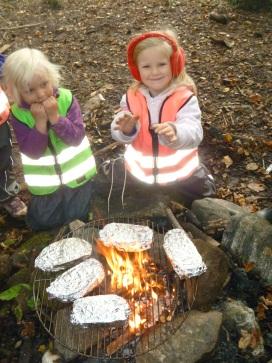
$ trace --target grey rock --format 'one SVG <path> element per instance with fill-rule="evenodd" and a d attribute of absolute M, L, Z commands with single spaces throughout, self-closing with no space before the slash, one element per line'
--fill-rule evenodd
<path fill-rule="evenodd" d="M 241 214 L 243 215 L 238 215 L 232 218 L 227 228 L 224 232 L 222 240 L 222 245 L 228 249 L 243 263 L 253 262 L 255 264 L 256 270 L 260 275 L 263 280 L 264 284 L 272 285 L 272 225 L 267 221 L 255 214 Z"/>
<path fill-rule="evenodd" d="M 217 299 L 221 292 L 226 282 L 229 278 L 229 265 L 228 258 L 224 252 L 219 248 L 206 243 L 201 240 L 193 240 L 194 243 L 203 260 L 207 267 L 207 271 L 198 277 L 198 284 L 196 296 L 194 304 L 194 308 L 208 308 Z"/>
<path fill-rule="evenodd" d="M 194 363 L 200 360 L 205 355 L 212 352 L 216 345 L 222 321 L 222 314 L 217 311 L 212 311 L 205 313 L 198 311 L 191 311 L 186 319 L 176 333 L 169 338 L 166 342 L 160 345 L 155 349 L 147 353 L 142 355 L 137 358 L 137 363 L 166 363 Z M 176 319 L 183 319 L 183 316 Z M 152 334 L 151 336 L 147 339 L 152 339 Z"/>
<path fill-rule="evenodd" d="M 224 221 L 226 225 L 230 221 L 233 216 L 248 213 L 245 209 L 231 202 L 225 200 L 214 198 L 203 198 L 205 199 L 195 200 L 192 204 L 191 211 L 196 215 L 197 219 L 201 222 L 202 226 L 206 226 L 211 222 L 216 221 L 220 219 Z"/>

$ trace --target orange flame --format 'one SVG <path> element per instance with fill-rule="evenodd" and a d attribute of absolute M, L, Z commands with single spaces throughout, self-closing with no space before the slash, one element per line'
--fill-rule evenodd
<path fill-rule="evenodd" d="M 118 250 L 114 247 L 108 247 L 104 245 L 102 241 L 97 241 L 97 251 L 105 257 L 111 272 L 111 287 L 113 291 L 120 290 L 129 301 L 132 311 L 129 321 L 129 325 L 131 332 L 136 332 L 147 320 L 145 316 L 146 304 L 141 304 L 141 298 L 144 297 L 149 300 L 155 301 L 158 299 L 158 295 L 155 291 L 155 288 L 157 292 L 163 288 L 162 284 L 156 281 L 153 276 L 156 270 L 154 264 L 146 251 L 133 253 L 130 253 Z"/>

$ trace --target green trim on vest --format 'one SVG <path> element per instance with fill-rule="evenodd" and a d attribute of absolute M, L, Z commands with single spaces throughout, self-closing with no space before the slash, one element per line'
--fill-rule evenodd
<path fill-rule="evenodd" d="M 71 188 L 76 188 L 84 184 L 96 174 L 96 167 L 92 151 L 86 137 L 83 139 L 81 144 L 77 147 L 72 147 L 63 142 L 57 135 L 53 129 L 49 129 L 48 134 L 50 144 L 40 159 L 36 159 L 34 164 L 31 158 L 22 156 L 23 169 L 25 177 L 30 192 L 35 195 L 45 195 L 50 194 L 58 189 L 62 183 Z M 58 109 L 60 116 L 65 117 L 69 111 L 73 98 L 71 91 L 66 89 L 60 88 L 59 91 L 59 96 L 57 97 Z M 29 110 L 23 109 L 14 104 L 11 109 L 13 114 L 16 118 L 19 121 L 31 128 L 35 128 L 35 120 Z M 78 166 L 82 164 L 90 158 L 90 165 L 84 165 L 85 173 L 81 176 L 75 175 L 68 183 L 63 183 L 63 179 L 64 173 L 68 173 Z M 41 177 L 41 181 L 43 177 L 57 176 L 57 180 L 59 180 L 60 185 L 52 185 L 40 186 L 38 181 L 36 185 L 29 185 L 34 176 Z M 71 152 L 68 153 L 68 159 L 64 162 L 60 162 L 60 156 L 67 148 L 71 148 Z M 44 165 L 43 159 L 39 164 L 39 160 L 45 157 L 51 159 L 50 165 Z M 77 153 L 80 146 L 83 149 L 78 153 Z"/>

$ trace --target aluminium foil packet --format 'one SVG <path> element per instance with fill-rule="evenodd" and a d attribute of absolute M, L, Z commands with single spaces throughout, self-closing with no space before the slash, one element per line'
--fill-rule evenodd
<path fill-rule="evenodd" d="M 200 275 L 205 272 L 207 268 L 195 246 L 191 240 L 183 229 L 172 229 L 167 232 L 164 237 L 164 241 L 163 246 L 167 256 L 172 264 L 174 270 L 180 278 L 190 277 L 194 277 Z"/>
<path fill-rule="evenodd" d="M 147 226 L 141 225 L 130 224 L 122 223 L 110 223 L 105 225 L 103 229 L 99 231 L 99 236 L 105 246 L 109 247 L 112 246 L 116 247 L 119 250 L 129 252 L 139 252 L 150 248 L 153 240 L 153 230 Z"/>
<path fill-rule="evenodd" d="M 41 270 L 49 272 L 53 272 L 63 270 L 70 267 L 79 262 L 85 259 L 90 257 L 92 253 L 92 245 L 87 241 L 83 239 L 75 237 L 66 238 L 52 243 L 43 249 L 40 253 L 35 260 L 35 267 Z"/>
<path fill-rule="evenodd" d="M 129 305 L 126 300 L 122 297 L 114 294 L 109 294 L 107 295 L 97 295 L 84 297 L 74 301 L 72 310 L 70 318 L 71 322 L 76 325 L 80 325 L 83 327 L 87 327 L 90 325 L 108 326 L 112 325 L 116 326 L 120 325 L 125 325 L 128 320 L 131 311 Z"/>
<path fill-rule="evenodd" d="M 70 302 L 75 300 L 84 296 L 91 291 L 96 287 L 104 280 L 105 276 L 105 272 L 101 262 L 93 258 L 90 258 L 67 270 L 56 278 L 49 286 L 46 290 L 50 298 L 56 298 L 64 302 Z"/>

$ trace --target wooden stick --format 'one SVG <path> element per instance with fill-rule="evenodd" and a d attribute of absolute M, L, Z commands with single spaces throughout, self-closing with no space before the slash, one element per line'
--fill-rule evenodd
<path fill-rule="evenodd" d="M 112 143 L 101 149 L 96 151 L 95 153 L 94 151 L 94 156 L 97 156 L 102 154 L 109 150 L 111 150 L 118 146 L 119 145 L 123 145 L 119 142 L 116 141 Z"/>
<path fill-rule="evenodd" d="M 135 335 L 128 330 L 130 329 L 127 329 L 124 333 L 111 342 L 107 347 L 107 354 L 110 356 L 120 349 L 122 347 L 129 343 L 132 338 Z"/>
<path fill-rule="evenodd" d="M 180 225 L 178 221 L 174 215 L 171 209 L 167 207 L 166 208 L 166 212 L 169 219 L 175 228 L 182 229 L 183 229 L 181 225 Z"/>
<path fill-rule="evenodd" d="M 207 235 L 197 227 L 194 225 L 190 223 L 182 223 L 182 226 L 186 232 L 191 232 L 194 237 L 197 238 L 201 239 L 206 242 L 213 246 L 217 247 L 221 244 L 220 243 L 211 237 Z"/>
<path fill-rule="evenodd" d="M 32 27 L 38 26 L 44 23 L 42 22 L 37 23 L 27 24 L 21 25 L 10 27 L 4 27 L 0 28 L 0 30 L 14 30 L 23 28 Z"/>
<path fill-rule="evenodd" d="M 218 246 L 221 244 L 211 237 L 207 235 L 197 227 L 194 225 L 190 223 L 184 223 L 180 224 L 177 220 L 172 211 L 170 208 L 166 208 L 166 211 L 169 219 L 175 228 L 184 229 L 187 233 L 188 231 L 192 233 L 193 237 L 201 239 L 210 244 L 217 247 Z"/>
<path fill-rule="evenodd" d="M 190 278 L 186 278 L 185 281 L 186 288 L 187 294 L 187 299 L 190 310 L 192 307 L 196 296 L 198 279 L 197 277 L 192 277 Z"/>

